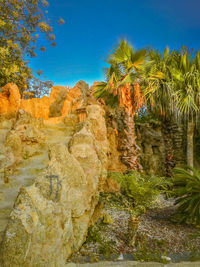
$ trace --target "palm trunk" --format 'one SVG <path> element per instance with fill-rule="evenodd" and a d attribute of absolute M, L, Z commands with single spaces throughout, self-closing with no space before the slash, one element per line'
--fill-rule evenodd
<path fill-rule="evenodd" d="M 123 121 L 124 127 L 120 134 L 120 149 L 122 152 L 121 160 L 127 167 L 127 169 L 128 171 L 133 170 L 140 170 L 142 169 L 141 166 L 138 161 L 138 149 L 139 149 L 136 143 L 135 125 L 133 117 L 129 112 L 125 111 L 124 114 L 124 119 Z"/>
<path fill-rule="evenodd" d="M 194 147 L 193 143 L 194 129 L 194 123 L 188 121 L 187 126 L 187 165 L 191 167 L 193 167 L 193 145 Z"/>

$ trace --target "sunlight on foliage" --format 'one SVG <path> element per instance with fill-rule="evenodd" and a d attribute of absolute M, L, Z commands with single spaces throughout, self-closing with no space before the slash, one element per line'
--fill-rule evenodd
<path fill-rule="evenodd" d="M 128 197 L 133 204 L 136 213 L 140 214 L 145 212 L 148 207 L 150 207 L 160 194 L 161 192 L 166 193 L 170 192 L 168 187 L 172 184 L 171 183 L 166 177 L 160 177 L 152 175 L 146 175 L 142 174 L 139 172 L 135 171 L 131 171 L 131 172 L 127 174 L 117 173 L 109 173 L 108 176 L 112 178 L 118 182 L 120 184 L 122 193 Z"/>
<path fill-rule="evenodd" d="M 8 0 L 10 1 L 0 0 L 0 86 L 4 86 L 6 83 L 13 82 L 17 84 L 22 92 L 26 88 L 30 80 L 33 76 L 32 71 L 24 57 L 32 57 L 36 56 L 37 43 L 41 38 L 45 37 L 45 39 L 49 41 L 52 46 L 55 46 L 55 36 L 52 32 L 53 30 L 49 19 L 45 10 L 48 6 L 48 2 L 45 0 L 24 1 L 18 0 Z M 39 51 L 46 51 L 45 47 L 41 46 Z M 58 23 L 60 24 L 64 23 L 64 20 L 60 18 Z M 41 33 L 41 36 L 38 34 Z"/>
<path fill-rule="evenodd" d="M 143 97 L 141 93 L 140 87 L 137 81 L 138 77 L 137 73 L 145 62 L 146 50 L 141 50 L 135 51 L 132 46 L 128 44 L 126 40 L 121 40 L 117 46 L 108 57 L 106 61 L 111 66 L 105 69 L 105 78 L 106 82 L 102 82 L 95 86 L 95 92 L 94 94 L 96 98 L 103 98 L 106 104 L 112 108 L 115 108 L 119 106 L 124 108 L 129 114 L 134 115 L 139 108 L 144 104 Z"/>
<path fill-rule="evenodd" d="M 173 183 L 175 187 L 174 192 L 174 196 L 177 197 L 176 203 L 178 207 L 175 215 L 173 219 L 174 221 L 179 222 L 185 222 L 189 224 L 200 224 L 200 172 L 193 168 L 188 167 L 188 170 L 187 170 L 180 168 L 175 168 L 174 171 L 174 176 Z"/>

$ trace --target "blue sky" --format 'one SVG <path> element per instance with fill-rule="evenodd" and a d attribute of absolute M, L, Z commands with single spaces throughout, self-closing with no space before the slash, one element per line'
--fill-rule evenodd
<path fill-rule="evenodd" d="M 38 52 L 38 57 L 30 60 L 30 66 L 35 70 L 42 69 L 46 77 L 51 80 L 56 84 L 68 86 L 72 87 L 78 80 L 84 80 L 90 84 L 98 80 L 103 80 L 103 73 L 102 69 L 106 65 L 104 61 L 107 55 L 121 38 L 126 38 L 137 49 L 149 46 L 157 48 L 162 51 L 168 45 L 170 49 L 179 48 L 183 45 L 192 47 L 196 49 L 200 48 L 200 0 L 49 0 L 50 5 L 48 9 L 50 19 L 55 20 L 60 17 L 64 19 L 66 23 L 60 27 L 53 23 L 57 46 L 54 48 L 47 46 L 46 52 Z"/>

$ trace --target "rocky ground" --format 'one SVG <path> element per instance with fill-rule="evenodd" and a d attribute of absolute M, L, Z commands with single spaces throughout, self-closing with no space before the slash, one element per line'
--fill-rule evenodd
<path fill-rule="evenodd" d="M 155 251 L 157 255 L 161 254 L 170 256 L 174 261 L 193 259 L 196 260 L 200 259 L 200 229 L 193 226 L 188 225 L 184 224 L 177 224 L 172 221 L 172 216 L 176 208 L 173 199 L 166 200 L 162 197 L 155 207 L 150 210 L 145 214 L 141 216 L 139 225 L 137 233 L 137 239 L 135 252 L 141 251 L 145 254 L 148 260 L 148 256 Z"/>
<path fill-rule="evenodd" d="M 104 266 L 109 267 L 113 266 L 116 267 L 153 267 L 165 267 L 163 266 L 170 267 L 198 267 L 200 266 L 200 262 L 183 262 L 177 263 L 171 264 L 173 263 L 168 264 L 164 264 L 155 262 L 151 262 L 143 263 L 134 261 L 118 262 L 108 262 L 108 261 L 106 262 L 91 263 L 81 264 L 70 263 L 65 266 L 66 267 L 106 267 Z"/>
<path fill-rule="evenodd" d="M 135 260 L 148 262 L 152 261 L 157 262 L 165 262 L 166 258 L 164 257 L 170 257 L 172 262 L 177 262 L 193 260 L 198 261 L 200 258 L 200 229 L 196 228 L 192 226 L 176 224 L 171 221 L 171 216 L 175 210 L 174 202 L 172 199 L 166 200 L 162 195 L 153 207 L 140 217 L 137 233 L 134 237 L 134 232 L 130 232 L 131 219 L 130 207 L 123 198 L 116 202 L 116 194 L 111 194 L 111 196 L 106 195 L 109 200 L 104 206 L 102 210 L 102 217 L 98 220 L 96 224 L 89 229 L 88 237 L 85 243 L 78 253 L 74 254 L 70 260 L 76 263 L 83 263 L 108 259 L 111 260 L 117 260 L 120 254 L 122 255 L 119 257 L 126 261 L 130 260 L 134 261 Z M 139 266 L 137 265 L 126 265 L 129 266 Z M 199 265 L 190 265 L 193 266 L 200 266 L 200 262 Z M 153 267 L 158 265 L 149 265 Z"/>
<path fill-rule="evenodd" d="M 163 252 L 170 254 L 177 254 L 200 251 L 200 229 L 195 227 L 184 224 L 177 224 L 172 222 L 171 218 L 176 208 L 173 199 L 165 200 L 162 196 L 162 199 L 160 199 L 160 203 L 150 210 L 145 214 L 141 216 L 137 236 L 138 243 L 144 242 L 144 238 L 148 248 L 152 248 L 153 249 L 157 242 L 161 251 L 163 248 Z"/>

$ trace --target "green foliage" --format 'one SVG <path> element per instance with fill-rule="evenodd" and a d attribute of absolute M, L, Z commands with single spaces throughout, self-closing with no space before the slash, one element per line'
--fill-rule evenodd
<path fill-rule="evenodd" d="M 200 94 L 200 50 L 196 52 L 189 48 L 183 47 L 181 51 L 173 50 L 170 52 L 168 48 L 166 48 L 163 54 L 156 50 L 150 50 L 148 54 L 148 60 L 141 72 L 142 80 L 142 88 L 150 107 L 155 113 L 168 114 L 166 115 L 173 114 L 177 117 L 183 116 L 190 119 L 197 113 L 199 112 Z"/>
<path fill-rule="evenodd" d="M 103 232 L 106 224 L 104 223 L 99 223 L 101 224 L 96 224 L 92 226 L 89 227 L 88 231 L 87 240 L 86 238 L 86 243 L 90 243 L 90 242 L 99 244 L 98 245 L 98 249 L 100 254 L 102 254 L 108 259 L 110 259 L 111 256 L 115 251 L 114 245 L 112 241 L 109 241 L 104 238 L 101 234 L 102 230 Z"/>
<path fill-rule="evenodd" d="M 168 263 L 167 261 L 162 259 L 163 258 L 161 257 L 166 255 L 166 244 L 165 240 L 159 239 L 161 240 L 153 239 L 151 241 L 151 246 L 149 243 L 148 239 L 146 235 L 141 235 L 136 241 L 136 251 L 133 255 L 135 260 L 143 262 L 157 262 Z"/>
<path fill-rule="evenodd" d="M 179 222 L 185 222 L 189 224 L 194 224 L 199 225 L 200 223 L 200 172 L 193 168 L 189 167 L 188 166 L 188 170 L 187 170 L 180 168 L 175 168 L 174 171 L 174 176 L 173 183 L 175 187 L 174 192 L 174 196 L 177 197 L 176 203 L 178 207 L 175 214 L 173 218 L 174 221 Z"/>
<path fill-rule="evenodd" d="M 161 192 L 169 193 L 169 186 L 172 184 L 164 177 L 160 177 L 152 175 L 152 176 L 142 174 L 136 171 L 131 171 L 131 172 L 127 174 L 117 173 L 110 173 L 109 176 L 110 177 L 114 179 L 120 184 L 122 193 L 128 197 L 134 208 L 134 212 L 138 215 L 139 215 L 145 212 L 147 208 L 151 206 Z"/>
<path fill-rule="evenodd" d="M 32 57 L 36 56 L 35 51 L 37 47 L 36 45 L 40 38 L 45 37 L 53 47 L 55 45 L 54 41 L 55 37 L 52 33 L 53 29 L 50 25 L 46 10 L 48 3 L 46 0 L 0 0 L 0 86 L 4 86 L 7 82 L 14 82 L 18 85 L 20 89 L 26 89 L 30 79 L 32 78 L 32 72 L 25 60 L 25 56 Z M 64 22 L 60 19 L 59 24 Z M 40 50 L 44 50 L 43 46 Z"/>
<path fill-rule="evenodd" d="M 108 106 L 114 108 L 118 107 L 119 103 L 120 91 L 120 87 L 122 87 L 128 83 L 133 84 L 138 77 L 137 73 L 142 67 L 145 61 L 146 57 L 146 49 L 135 51 L 132 46 L 128 44 L 126 40 L 121 40 L 117 46 L 113 50 L 107 58 L 106 62 L 111 66 L 104 70 L 106 82 L 102 82 L 95 86 L 95 97 L 99 99 L 99 98 L 103 98 Z"/>
<path fill-rule="evenodd" d="M 161 125 L 161 120 L 158 120 L 158 115 L 157 117 L 154 113 L 150 112 L 145 108 L 146 109 L 142 108 L 144 109 L 140 109 L 139 113 L 138 111 L 138 116 L 135 116 L 134 119 L 136 123 L 152 123 L 157 125 Z"/>
<path fill-rule="evenodd" d="M 99 202 L 102 203 L 103 203 L 103 205 L 109 208 L 116 208 L 120 210 L 125 210 L 129 213 L 132 214 L 133 212 L 133 207 L 132 203 L 131 203 L 126 195 L 119 193 L 121 192 L 111 193 L 101 192 Z"/>

